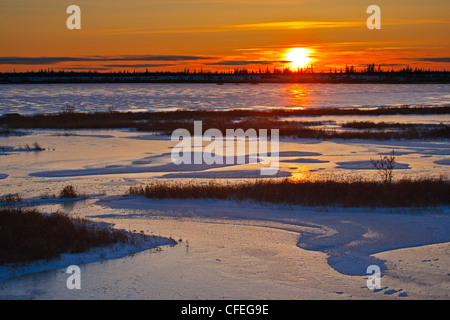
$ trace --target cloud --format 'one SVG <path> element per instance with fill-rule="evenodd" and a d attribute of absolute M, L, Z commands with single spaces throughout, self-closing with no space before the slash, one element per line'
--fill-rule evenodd
<path fill-rule="evenodd" d="M 133 28 L 109 29 L 85 30 L 84 32 L 92 34 L 129 35 L 161 34 L 180 33 L 209 33 L 226 32 L 240 30 L 289 30 L 308 29 L 327 28 L 366 27 L 366 20 L 362 19 L 357 21 L 270 21 L 255 23 L 228 25 L 199 25 L 192 28 L 179 28 L 175 27 L 164 29 L 137 29 Z M 383 21 L 383 25 L 402 25 L 419 24 L 442 23 L 448 23 L 450 19 L 405 19 L 401 20 Z"/>
<path fill-rule="evenodd" d="M 120 61 L 187 61 L 204 60 L 213 59 L 217 57 L 203 56 L 175 55 L 126 55 L 122 56 L 101 56 L 79 57 L 0 57 L 0 64 L 13 65 L 51 65 L 64 62 L 97 62 Z"/>
<path fill-rule="evenodd" d="M 229 26 L 233 28 L 244 29 L 297 29 L 320 28 L 327 28 L 348 27 L 365 26 L 367 22 L 357 21 L 286 21 L 282 22 L 266 22 L 250 24 L 244 24 Z"/>
<path fill-rule="evenodd" d="M 234 28 L 248 30 L 257 30 L 261 29 L 265 30 L 270 29 L 294 29 L 292 30 L 301 29 L 326 28 L 358 27 L 366 27 L 366 23 L 365 19 L 360 21 L 286 21 L 266 22 L 247 24 L 242 24 L 229 26 L 230 28 Z M 443 23 L 448 23 L 450 20 L 448 19 L 411 19 L 407 20 L 403 20 L 383 21 L 383 25 L 401 25 L 420 24 Z"/>
<path fill-rule="evenodd" d="M 118 68 L 147 68 L 160 67 L 164 67 L 175 66 L 172 64 L 114 64 L 112 65 L 105 65 L 105 67 Z"/>
<path fill-rule="evenodd" d="M 431 62 L 446 63 L 450 63 L 450 57 L 436 57 L 432 58 L 420 58 L 410 59 L 413 60 L 425 62 Z"/>
<path fill-rule="evenodd" d="M 213 65 L 232 66 L 253 65 L 270 65 L 276 63 L 290 63 L 291 61 L 278 60 L 274 61 L 256 60 L 255 61 L 249 60 L 229 60 L 227 61 L 221 61 L 217 62 L 205 63 L 205 65 Z"/>
<path fill-rule="evenodd" d="M 81 66 L 78 66 L 74 67 L 59 67 L 55 68 L 55 70 L 70 71 L 76 71 L 74 70 L 81 71 L 108 71 L 112 69 L 113 68 L 105 67 L 91 67 Z"/>
<path fill-rule="evenodd" d="M 0 64 L 10 64 L 14 65 L 18 64 L 31 65 L 44 65 L 53 64 L 61 62 L 66 62 L 71 61 L 69 62 L 78 61 L 88 61 L 88 60 L 66 57 L 1 57 L 0 60 Z"/>
<path fill-rule="evenodd" d="M 221 32 L 228 31 L 224 29 L 216 27 L 214 28 L 204 28 L 200 27 L 195 29 L 188 29 L 184 28 L 180 29 L 153 29 L 155 30 L 147 29 L 149 30 L 143 29 L 108 29 L 88 30 L 84 32 L 92 34 L 98 34 L 121 35 L 136 35 L 155 34 L 159 34 L 182 33 L 202 33 Z"/>

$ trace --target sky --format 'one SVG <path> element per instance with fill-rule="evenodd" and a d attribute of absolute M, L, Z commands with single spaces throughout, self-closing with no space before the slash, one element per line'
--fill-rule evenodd
<path fill-rule="evenodd" d="M 369 1 L 361 0 L 338 1 L 334 0 L 98 0 L 0 0 L 0 72 L 37 70 L 44 69 L 85 71 L 83 70 L 114 71 L 128 70 L 171 71 L 195 70 L 224 71 L 245 68 L 252 70 L 279 68 L 305 68 L 313 66 L 315 71 L 329 71 L 350 65 L 360 68 L 373 63 L 385 69 L 398 69 L 406 66 L 435 70 L 450 70 L 450 1 L 446 0 L 373 0 Z M 365 23 L 371 15 L 366 12 L 369 5 L 377 5 L 381 11 L 381 29 L 369 29 Z M 80 29 L 68 30 L 66 22 L 71 15 L 65 11 L 71 5 L 77 5 L 81 10 Z"/>

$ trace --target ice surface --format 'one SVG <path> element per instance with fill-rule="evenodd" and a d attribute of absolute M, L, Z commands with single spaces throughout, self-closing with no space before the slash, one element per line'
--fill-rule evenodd
<path fill-rule="evenodd" d="M 376 169 L 373 164 L 369 161 L 351 161 L 349 162 L 338 162 L 338 168 L 348 169 L 355 170 L 376 170 Z M 410 169 L 409 164 L 395 162 L 395 166 L 394 169 Z M 379 159 L 374 159 L 375 161 Z"/>
<path fill-rule="evenodd" d="M 142 230 L 147 234 L 170 235 L 180 242 L 174 247 L 162 247 L 162 251 L 144 251 L 129 257 L 82 265 L 82 290 L 67 290 L 65 283 L 68 276 L 63 269 L 15 278 L 1 283 L 0 297 L 7 299 L 31 298 L 38 299 L 270 299 L 344 299 L 406 297 L 410 298 L 445 297 L 449 290 L 441 283 L 450 266 L 442 261 L 436 269 L 426 267 L 447 257 L 450 249 L 448 228 L 450 207 L 411 213 L 407 209 L 385 210 L 314 208 L 269 206 L 247 202 L 241 203 L 213 200 L 153 200 L 130 196 L 111 196 L 73 210 L 71 214 L 86 216 L 91 219 L 115 224 L 119 228 Z M 381 290 L 374 292 L 366 288 L 366 268 L 373 263 L 382 269 Z M 415 258 L 409 254 L 403 261 L 402 248 L 415 249 Z M 395 267 L 398 262 L 402 265 L 400 271 Z M 416 270 L 427 271 L 420 274 Z"/>
<path fill-rule="evenodd" d="M 203 200 L 199 201 L 151 200 L 125 195 L 129 187 L 154 181 L 180 181 L 253 178 L 260 169 L 251 164 L 212 168 L 187 166 L 174 171 L 169 154 L 174 145 L 168 136 L 142 138 L 142 134 L 124 130 L 73 130 L 69 136 L 61 135 L 55 130 L 33 130 L 32 136 L 0 137 L 0 145 L 19 146 L 36 141 L 47 150 L 39 152 L 16 152 L 1 157 L 0 172 L 9 176 L 0 184 L 0 195 L 18 193 L 23 197 L 23 206 L 34 205 L 47 212 L 62 209 L 70 214 L 113 224 L 118 228 L 182 240 L 177 246 L 145 251 L 121 258 L 84 264 L 82 268 L 82 290 L 76 292 L 66 288 L 67 275 L 62 266 L 52 265 L 56 270 L 30 274 L 1 282 L 0 298 L 73 299 L 224 299 L 372 298 L 445 298 L 449 290 L 444 285 L 450 264 L 442 262 L 449 253 L 449 208 L 383 210 L 285 207 L 227 201 Z M 280 139 L 280 175 L 299 177 L 338 177 L 359 176 L 378 178 L 369 161 L 395 149 L 398 161 L 405 170 L 395 170 L 395 178 L 448 175 L 448 142 L 444 140 L 419 141 L 415 140 L 399 141 Z M 376 293 L 367 289 L 365 271 L 369 263 L 382 267 L 382 290 Z M 69 183 L 89 198 L 77 201 L 63 201 L 52 197 Z M 431 260 L 440 267 L 435 268 L 423 260 Z"/>
<path fill-rule="evenodd" d="M 450 159 L 445 159 L 441 160 L 436 160 L 435 163 L 441 165 L 450 165 Z"/>
<path fill-rule="evenodd" d="M 259 178 L 259 166 L 251 164 L 222 166 L 190 165 L 176 166 L 171 162 L 170 153 L 174 145 L 169 137 L 123 130 L 35 130 L 24 136 L 0 136 L 0 146 L 9 146 L 0 151 L 0 195 L 19 193 L 23 199 L 21 206 L 36 206 L 47 213 L 61 209 L 72 215 L 113 224 L 118 228 L 159 236 L 159 249 L 127 248 L 94 250 L 81 256 L 66 255 L 60 260 L 33 264 L 25 268 L 0 268 L 0 299 L 314 299 L 403 298 L 448 299 L 450 266 L 449 208 L 378 210 L 360 209 L 288 207 L 241 202 L 206 200 L 152 200 L 126 195 L 128 187 L 155 181 L 208 181 L 212 179 L 238 180 Z M 243 85 L 183 84 L 86 84 L 50 85 L 0 85 L 0 108 L 3 114 L 59 113 L 66 104 L 74 105 L 76 111 L 106 111 L 111 107 L 118 111 L 145 111 L 187 109 L 203 110 L 240 108 L 245 109 L 348 107 L 372 108 L 382 106 L 419 105 L 450 105 L 450 84 L 429 85 L 339 84 L 261 84 L 257 86 Z M 322 140 L 281 138 L 280 143 L 280 169 L 277 177 L 312 178 L 334 178 L 361 177 L 379 179 L 370 161 L 395 150 L 398 162 L 393 178 L 450 176 L 448 140 Z M 281 120 L 327 121 L 326 127 L 336 129 L 345 121 L 363 121 L 437 124 L 450 122 L 450 115 L 388 115 L 384 116 L 348 116 L 294 117 Z M 82 290 L 67 290 L 65 268 L 69 264 L 81 264 Z M 382 269 L 381 290 L 371 291 L 366 287 L 366 268 L 373 263 Z M 56 195 L 68 184 L 89 196 L 85 199 L 61 200 Z M 36 141 L 46 150 L 38 152 L 24 152 L 21 147 Z M 170 236 L 180 242 L 174 247 L 165 245 Z"/>
<path fill-rule="evenodd" d="M 102 112 L 107 111 L 111 107 L 118 111 L 131 111 L 136 112 L 143 111 L 187 109 L 204 110 L 241 108 L 239 109 L 292 108 L 302 107 L 307 108 L 334 107 L 340 108 L 357 107 L 365 108 L 370 107 L 412 105 L 450 105 L 449 84 L 296 84 L 262 84 L 254 86 L 248 84 L 236 85 L 232 84 L 220 86 L 213 84 L 148 84 L 34 84 L 4 85 L 0 86 L 0 109 L 4 114 L 9 113 L 31 114 L 38 113 L 58 113 L 67 104 L 73 105 L 77 111 Z"/>
<path fill-rule="evenodd" d="M 27 264 L 20 264 L 4 265 L 0 266 L 0 282 L 20 276 L 65 268 L 72 265 L 81 265 L 109 260 L 122 258 L 134 254 L 138 252 L 176 243 L 175 241 L 167 238 L 159 237 L 155 236 L 143 241 L 133 244 L 117 244 L 112 246 L 96 248 L 89 250 L 88 252 L 72 254 L 62 254 L 60 258 L 47 261 L 48 260 L 41 260 Z"/>

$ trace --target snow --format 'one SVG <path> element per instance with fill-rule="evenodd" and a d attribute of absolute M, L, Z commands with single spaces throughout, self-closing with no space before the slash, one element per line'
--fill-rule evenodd
<path fill-rule="evenodd" d="M 441 165 L 450 165 L 450 159 L 442 159 L 444 160 L 439 160 L 435 161 L 436 164 Z"/>
<path fill-rule="evenodd" d="M 251 164 L 222 166 L 190 165 L 176 166 L 171 163 L 170 152 L 174 145 L 167 136 L 152 136 L 124 130 L 74 130 L 67 136 L 52 130 L 33 130 L 33 140 L 47 149 L 41 152 L 18 152 L 3 156 L 0 168 L 2 180 L 0 195 L 19 193 L 23 199 L 22 206 L 36 206 L 47 213 L 61 209 L 72 215 L 112 224 L 117 228 L 141 231 L 161 238 L 159 250 L 133 248 L 94 250 L 83 257 L 71 255 L 48 263 L 36 263 L 20 270 L 1 268 L 0 298 L 11 299 L 311 299 L 393 298 L 412 299 L 448 298 L 448 285 L 450 242 L 449 208 L 355 209 L 266 205 L 257 203 L 210 200 L 153 200 L 125 195 L 129 187 L 158 180 L 164 181 L 256 178 L 260 167 Z M 347 177 L 360 175 L 379 178 L 369 161 L 395 149 L 399 165 L 394 171 L 394 177 L 407 177 L 448 175 L 448 142 L 444 140 L 419 141 L 415 140 L 400 141 L 280 139 L 280 176 Z M 67 290 L 65 267 L 82 262 L 82 290 Z M 366 288 L 366 268 L 374 263 L 382 269 L 382 289 L 375 292 Z M 69 184 L 89 197 L 72 201 L 50 197 Z M 0 137 L 0 145 L 19 146 L 29 143 L 29 136 Z M 174 247 L 164 245 L 170 237 L 182 240 Z"/>
<path fill-rule="evenodd" d="M 287 207 L 246 202 L 239 203 L 219 200 L 153 200 L 127 195 L 123 196 L 106 196 L 74 210 L 70 214 L 82 215 L 95 221 L 115 224 L 117 228 L 143 230 L 146 234 L 170 236 L 179 241 L 176 247 L 164 246 L 161 251 L 142 251 L 132 256 L 123 256 L 121 251 L 116 258 L 99 263 L 100 252 L 91 253 L 82 270 L 82 290 L 68 290 L 64 284 L 68 276 L 64 271 L 68 264 L 82 263 L 74 256 L 60 264 L 49 265 L 59 270 L 15 278 L 2 282 L 0 288 L 0 298 L 15 299 L 25 298 L 42 299 L 276 299 L 318 299 L 403 298 L 407 299 L 446 298 L 449 288 L 443 282 L 449 272 L 450 232 L 449 207 L 424 210 L 398 209 L 394 210 L 380 209 L 375 210 L 361 209 Z M 382 268 L 381 289 L 373 291 L 366 288 L 367 267 L 374 264 Z M 28 271 L 45 270 L 36 265 Z"/>
<path fill-rule="evenodd" d="M 286 159 L 281 161 L 283 162 L 300 163 L 327 163 L 330 161 L 317 159 L 309 158 L 297 158 L 295 159 Z"/>
<path fill-rule="evenodd" d="M 348 162 L 338 162 L 338 168 L 348 169 L 355 170 L 374 170 L 376 169 L 370 161 L 352 161 Z M 410 169 L 410 168 L 409 164 L 395 162 L 395 169 Z M 379 159 L 375 159 L 375 161 L 377 160 Z"/>
<path fill-rule="evenodd" d="M 118 259 L 146 250 L 153 249 L 158 247 L 177 243 L 173 240 L 160 237 L 149 237 L 149 239 L 140 241 L 134 244 L 118 244 L 106 247 L 94 248 L 87 252 L 79 253 L 70 253 L 62 254 L 60 258 L 48 261 L 46 260 L 41 260 L 26 264 L 13 264 L 0 266 L 0 282 L 13 278 L 16 278 L 28 274 L 38 273 L 46 271 L 66 268 L 72 265 L 81 265 L 113 259 Z"/>
<path fill-rule="evenodd" d="M 271 205 L 265 205 L 214 200 L 205 201 L 197 200 L 153 200 L 127 196 L 99 200 L 100 205 L 118 209 L 124 209 L 141 212 L 141 217 L 134 214 L 132 218 L 151 218 L 156 211 L 158 215 L 184 217 L 188 211 L 189 217 L 204 218 L 236 219 L 250 221 L 263 221 L 270 226 L 270 222 L 280 222 L 284 224 L 276 227 L 291 231 L 295 229 L 299 234 L 298 246 L 305 249 L 323 252 L 329 255 L 328 262 L 332 267 L 341 273 L 349 275 L 364 275 L 368 265 L 377 264 L 384 268 L 384 263 L 373 258 L 372 255 L 379 252 L 414 246 L 421 246 L 436 243 L 450 242 L 450 220 L 446 217 L 450 212 L 450 208 L 444 208 L 420 211 L 420 215 L 412 214 L 406 209 L 372 209 L 314 208 L 295 206 L 284 208 Z M 438 212 L 445 217 L 434 217 Z M 113 216 L 122 219 L 127 215 Z"/>

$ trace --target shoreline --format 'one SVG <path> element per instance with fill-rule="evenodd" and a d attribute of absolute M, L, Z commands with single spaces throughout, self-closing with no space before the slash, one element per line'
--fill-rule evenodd
<path fill-rule="evenodd" d="M 86 252 L 80 253 L 62 253 L 60 258 L 49 260 L 39 260 L 28 263 L 0 265 L 0 287 L 3 282 L 20 277 L 25 275 L 34 274 L 47 271 L 54 271 L 60 269 L 66 268 L 71 265 L 83 265 L 111 260 L 124 258 L 146 250 L 157 249 L 163 246 L 174 245 L 177 243 L 172 239 L 152 236 L 150 239 L 137 244 L 117 244 L 110 246 L 97 248 L 93 248 Z"/>
<path fill-rule="evenodd" d="M 0 282 L 0 297 L 7 299 L 30 297 L 34 299 L 87 299 L 98 298 L 115 299 L 119 297 L 129 299 L 250 299 L 321 299 L 325 298 L 350 299 L 394 299 L 448 299 L 442 280 L 446 272 L 450 240 L 445 232 L 449 207 L 443 207 L 441 213 L 431 209 L 418 215 L 400 211 L 352 209 L 314 208 L 267 206 L 247 202 L 238 204 L 230 202 L 203 200 L 199 201 L 155 200 L 111 197 L 99 199 L 95 204 L 102 210 L 92 207 L 90 211 L 78 208 L 87 218 L 114 224 L 118 227 L 149 228 L 150 233 L 166 235 L 171 234 L 182 241 L 172 249 L 133 256 L 134 252 L 121 256 L 89 260 L 82 270 L 82 290 L 67 290 L 65 284 L 68 275 L 63 268 L 68 267 L 55 265 L 47 271 L 56 270 L 37 277 L 29 272 L 40 272 L 38 265 L 28 272 L 29 277 L 16 277 Z M 366 288 L 366 263 L 382 265 L 381 289 L 372 291 Z M 434 238 L 422 238 L 419 231 L 411 235 L 408 230 L 411 223 L 419 229 L 433 230 Z M 93 252 L 89 258 L 101 257 L 101 252 Z M 259 289 L 256 296 L 246 287 Z M 77 258 L 73 255 L 67 263 L 74 264 Z M 101 292 L 93 288 L 110 288 Z M 135 279 L 141 280 L 137 286 Z"/>
<path fill-rule="evenodd" d="M 164 83 L 215 84 L 219 85 L 230 84 L 247 84 L 254 85 L 266 83 L 337 83 L 360 84 L 364 83 L 407 84 L 429 84 L 433 83 L 442 84 L 450 83 L 450 72 L 444 71 L 414 71 L 406 69 L 398 71 L 383 71 L 369 72 L 365 71 L 332 73 L 306 71 L 270 72 L 245 72 L 223 73 L 201 72 L 190 73 L 182 72 L 119 72 L 115 73 L 47 71 L 14 73 L 0 73 L 0 84 L 26 84 L 83 83 Z"/>

